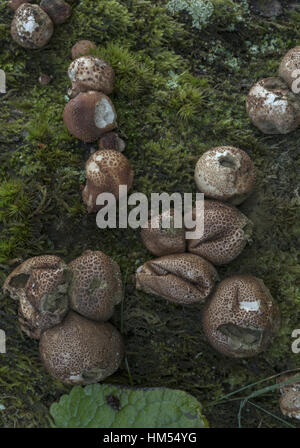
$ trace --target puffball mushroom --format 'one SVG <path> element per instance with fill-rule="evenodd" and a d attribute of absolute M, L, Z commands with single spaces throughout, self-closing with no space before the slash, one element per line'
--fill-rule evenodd
<path fill-rule="evenodd" d="M 161 256 L 185 252 L 186 248 L 185 235 L 185 228 L 175 228 L 174 215 L 174 209 L 170 209 L 152 218 L 152 225 L 151 223 L 151 218 L 148 223 L 148 228 L 142 228 L 141 233 L 141 237 L 144 245 L 150 252 L 157 256 Z M 170 224 L 169 228 L 162 228 L 163 220 L 166 217 L 170 219 Z M 153 227 L 157 225 L 157 228 Z"/>
<path fill-rule="evenodd" d="M 71 50 L 71 56 L 73 60 L 89 54 L 91 50 L 96 50 L 97 47 L 96 46 L 94 42 L 87 40 L 81 40 L 74 44 Z"/>
<path fill-rule="evenodd" d="M 248 357 L 256 355 L 266 349 L 278 331 L 280 326 L 280 315 L 278 306 L 274 301 L 269 291 L 261 279 L 248 275 L 237 275 L 226 279 L 221 282 L 213 295 L 206 303 L 203 312 L 202 318 L 203 330 L 210 344 L 219 352 L 227 356 L 235 358 Z"/>
<path fill-rule="evenodd" d="M 203 302 L 210 294 L 218 278 L 218 274 L 212 264 L 198 256 L 191 254 L 183 253 L 185 254 L 174 254 L 148 261 L 137 269 L 136 276 L 136 288 L 145 292 L 166 298 L 167 300 L 181 304 L 190 304 L 196 302 Z"/>
<path fill-rule="evenodd" d="M 249 156 L 241 149 L 230 146 L 222 146 L 210 149 L 201 156 L 196 164 L 194 178 L 199 191 L 209 198 L 217 199 L 221 201 L 227 201 L 235 205 L 237 205 L 244 201 L 252 192 L 255 182 L 255 168 L 253 163 Z"/>
<path fill-rule="evenodd" d="M 292 92 L 281 78 L 277 77 L 269 77 L 261 80 L 252 87 L 246 99 L 246 111 L 255 126 L 262 132 L 266 134 L 286 134 L 296 129 L 300 123 L 300 99 Z"/>
<path fill-rule="evenodd" d="M 88 213 L 95 212 L 101 208 L 101 206 L 96 204 L 97 196 L 102 193 L 112 193 L 117 198 L 119 198 L 119 185 L 126 185 L 129 191 L 133 182 L 134 173 L 128 160 L 124 155 L 117 151 L 113 150 L 98 150 L 90 156 L 85 166 L 87 182 L 85 187 L 82 193 L 83 201 L 87 206 Z"/>
<path fill-rule="evenodd" d="M 288 51 L 283 58 L 280 64 L 279 71 L 279 75 L 287 84 L 293 92 L 293 83 L 299 78 L 300 72 L 300 46 L 296 46 Z M 295 83 L 299 85 L 299 81 Z M 298 91 L 293 93 L 299 93 Z"/>
<path fill-rule="evenodd" d="M 124 151 L 126 146 L 124 140 L 120 138 L 118 134 L 115 132 L 108 132 L 101 137 L 99 141 L 99 149 L 113 149 L 122 152 Z"/>
<path fill-rule="evenodd" d="M 58 380 L 66 384 L 79 385 L 90 384 L 98 382 L 103 380 L 114 373 L 120 366 L 124 353 L 124 348 L 122 338 L 118 330 L 109 323 L 102 323 L 89 320 L 81 316 L 74 312 L 70 311 L 64 321 L 56 326 L 44 332 L 41 337 L 39 347 L 41 359 L 47 371 Z"/>
<path fill-rule="evenodd" d="M 300 420 L 300 381 L 298 380 L 293 383 L 283 386 L 282 386 L 280 390 L 282 395 L 279 402 L 281 411 L 283 415 Z M 294 378 L 299 377 L 300 373 L 299 371 L 298 373 L 290 375 L 286 375 L 278 378 L 278 382 L 283 382 Z"/>
<path fill-rule="evenodd" d="M 118 264 L 109 257 L 100 251 L 86 251 L 84 254 L 74 260 L 68 265 L 71 275 L 71 280 L 69 290 L 70 304 L 70 308 L 87 318 L 99 321 L 107 321 L 112 316 L 115 306 L 121 302 L 123 296 L 121 272 Z"/>
<path fill-rule="evenodd" d="M 44 10 L 37 5 L 32 5 L 28 3 L 23 3 L 16 11 L 11 24 L 11 34 L 13 39 L 21 46 L 28 49 L 36 49 L 41 48 L 47 44 L 52 36 L 53 32 L 53 24 L 50 18 Z"/>
<path fill-rule="evenodd" d="M 67 3 L 62 0 L 41 0 L 40 6 L 49 16 L 56 25 L 62 24 L 67 21 L 67 19 L 71 16 L 72 12 L 72 8 Z"/>
<path fill-rule="evenodd" d="M 242 251 L 251 238 L 253 223 L 242 213 L 235 207 L 221 202 L 209 200 L 204 200 L 204 232 L 200 239 L 191 239 L 187 240 L 187 251 L 201 256 L 215 265 L 221 265 L 229 263 L 237 257 Z M 195 211 L 193 208 L 193 217 L 195 220 Z"/>
<path fill-rule="evenodd" d="M 94 91 L 88 91 L 90 92 L 80 93 L 66 104 L 63 114 L 64 123 L 71 134 L 77 138 L 85 142 L 92 142 L 98 139 L 103 134 L 114 129 L 118 123 L 116 123 L 117 117 L 116 112 L 112 102 L 105 94 Z"/>
<path fill-rule="evenodd" d="M 68 310 L 66 267 L 64 262 L 59 257 L 50 255 L 44 255 L 31 258 L 27 260 L 17 267 L 7 278 L 4 283 L 3 290 L 8 292 L 12 298 L 19 301 L 19 320 L 23 331 L 32 338 L 39 339 L 42 332 L 61 322 Z"/>
<path fill-rule="evenodd" d="M 99 91 L 109 95 L 112 92 L 115 78 L 114 71 L 110 65 L 105 61 L 94 56 L 82 56 L 71 63 L 68 69 L 68 75 L 72 83 L 72 90 L 76 95 L 80 92 L 95 91 Z"/>

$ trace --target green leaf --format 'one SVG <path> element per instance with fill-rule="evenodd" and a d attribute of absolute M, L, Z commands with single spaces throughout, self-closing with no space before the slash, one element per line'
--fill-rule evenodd
<path fill-rule="evenodd" d="M 63 395 L 58 403 L 51 404 L 50 412 L 57 427 L 80 428 L 84 427 L 95 428 L 162 428 L 199 428 L 208 427 L 207 419 L 202 415 L 202 406 L 194 397 L 184 391 L 161 388 L 134 389 L 105 384 L 96 384 L 83 387 L 75 386 L 68 395 Z"/>

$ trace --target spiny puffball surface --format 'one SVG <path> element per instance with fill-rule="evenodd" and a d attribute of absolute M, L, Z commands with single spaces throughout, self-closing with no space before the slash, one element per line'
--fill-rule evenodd
<path fill-rule="evenodd" d="M 85 142 L 92 142 L 98 139 L 101 135 L 114 129 L 117 124 L 117 115 L 114 107 L 109 97 L 102 93 L 94 91 L 80 93 L 66 104 L 63 114 L 64 123 L 71 134 L 75 137 Z"/>
<path fill-rule="evenodd" d="M 280 326 L 280 312 L 269 291 L 261 279 L 247 275 L 237 275 L 226 279 L 221 282 L 212 296 L 205 304 L 202 317 L 203 330 L 210 344 L 219 352 L 227 356 L 235 358 L 255 356 L 266 349 L 278 331 Z"/>
<path fill-rule="evenodd" d="M 280 64 L 279 71 L 279 75 L 287 84 L 293 92 L 293 86 L 299 88 L 299 81 L 297 83 L 297 79 L 299 80 L 300 76 L 300 46 L 296 46 L 288 51 L 283 58 Z M 298 91 L 293 93 L 299 93 Z"/>
<path fill-rule="evenodd" d="M 286 134 L 296 129 L 300 123 L 300 100 L 297 95 L 292 92 L 281 78 L 277 77 L 269 77 L 259 81 L 251 88 L 246 100 L 246 110 L 249 117 L 257 128 L 262 132 L 266 134 Z"/>
<path fill-rule="evenodd" d="M 114 373 L 120 366 L 124 353 L 124 348 L 121 335 L 116 328 L 109 323 L 103 323 L 89 320 L 72 311 L 70 311 L 64 321 L 56 326 L 44 332 L 41 337 L 39 347 L 41 359 L 47 371 L 58 380 L 64 383 L 75 385 L 96 383 L 103 380 Z"/>
<path fill-rule="evenodd" d="M 16 11 L 11 24 L 11 34 L 13 39 L 21 46 L 28 49 L 36 49 L 41 48 L 47 44 L 52 36 L 54 28 L 53 26 L 53 22 L 45 11 L 37 5 L 33 5 L 29 3 L 23 3 Z"/>
<path fill-rule="evenodd" d="M 118 200 L 119 196 L 119 185 L 126 185 L 129 191 L 132 185 L 134 174 L 133 170 L 127 158 L 117 150 L 99 150 L 93 153 L 86 163 L 86 174 L 87 182 L 82 194 L 83 200 L 87 207 L 89 213 L 99 210 L 101 206 L 96 204 L 97 196 L 102 193 L 112 193 Z"/>
<path fill-rule="evenodd" d="M 201 156 L 196 164 L 194 176 L 197 187 L 206 197 L 220 200 L 221 201 L 227 201 L 235 205 L 237 205 L 244 201 L 252 192 L 255 182 L 255 168 L 253 163 L 249 156 L 241 149 L 230 146 L 223 146 L 210 149 Z"/>
<path fill-rule="evenodd" d="M 204 232 L 201 238 L 197 239 L 187 239 L 187 251 L 201 256 L 215 265 L 221 265 L 229 263 L 237 257 L 242 251 L 251 238 L 253 226 L 252 222 L 241 212 L 234 206 L 217 201 L 209 200 L 204 200 Z M 193 209 L 193 217 L 195 220 L 195 209 Z"/>
<path fill-rule="evenodd" d="M 211 293 L 216 281 L 218 280 L 218 275 L 213 265 L 199 256 L 192 254 L 182 253 L 184 254 L 175 254 L 169 255 L 148 261 L 137 269 L 136 276 L 136 287 L 145 292 L 166 298 L 167 300 L 181 304 L 188 304 L 196 302 L 203 302 L 207 296 Z"/>
<path fill-rule="evenodd" d="M 300 421 L 300 381 L 295 379 L 295 382 L 284 386 L 281 386 L 280 391 L 282 395 L 279 402 L 281 411 L 284 416 L 288 416 L 290 418 L 294 418 Z M 295 374 L 282 376 L 278 378 L 278 382 L 283 382 L 300 376 L 300 371 Z"/>
<path fill-rule="evenodd" d="M 71 273 L 71 281 L 69 289 L 70 304 L 70 308 L 87 318 L 99 321 L 107 321 L 112 315 L 114 311 L 114 307 L 121 302 L 123 296 L 121 272 L 118 264 L 109 257 L 100 251 L 86 251 L 85 253 L 71 262 L 68 266 Z"/>

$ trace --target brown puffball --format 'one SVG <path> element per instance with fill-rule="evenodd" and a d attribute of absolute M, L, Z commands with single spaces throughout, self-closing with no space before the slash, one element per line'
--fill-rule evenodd
<path fill-rule="evenodd" d="M 203 302 L 210 294 L 218 278 L 217 270 L 207 261 L 196 255 L 184 253 L 185 254 L 177 254 L 169 255 L 149 261 L 137 269 L 136 276 L 136 288 L 148 293 L 163 297 L 172 302 L 183 304 L 188 304 L 196 302 Z"/>
<path fill-rule="evenodd" d="M 154 217 L 148 221 L 148 228 L 142 228 L 141 233 L 141 237 L 144 245 L 150 252 L 157 256 L 162 256 L 172 254 L 177 254 L 185 252 L 186 248 L 185 233 L 185 228 L 175 228 L 175 224 L 174 209 L 170 209 Z M 163 221 L 164 217 L 170 219 L 170 224 L 167 228 L 163 228 Z"/>
<path fill-rule="evenodd" d="M 65 2 L 62 0 L 41 0 L 40 6 L 49 16 L 56 25 L 62 24 L 68 20 L 72 13 L 72 9 L 69 4 Z"/>
<path fill-rule="evenodd" d="M 113 89 L 115 76 L 113 68 L 105 61 L 94 56 L 83 56 L 74 60 L 70 65 L 68 69 L 68 75 L 72 84 L 72 89 L 70 95 L 72 97 L 76 95 L 80 92 L 95 91 L 99 91 L 109 95 Z"/>
<path fill-rule="evenodd" d="M 262 132 L 266 134 L 286 134 L 296 129 L 300 123 L 300 98 L 288 88 L 288 86 L 280 77 L 270 77 L 258 81 L 251 89 L 246 99 L 246 110 L 249 117 L 255 126 Z"/>
<path fill-rule="evenodd" d="M 284 416 L 286 416 L 300 420 L 300 379 L 294 382 L 281 387 L 280 390 L 282 395 L 279 402 L 281 411 Z M 278 383 L 287 381 L 300 376 L 300 371 L 291 375 L 286 375 L 279 377 L 277 381 Z"/>
<path fill-rule="evenodd" d="M 187 251 L 203 257 L 215 265 L 221 265 L 229 263 L 239 255 L 250 240 L 252 235 L 253 223 L 242 213 L 235 207 L 221 202 L 209 200 L 204 200 L 204 232 L 200 239 L 187 239 Z M 193 219 L 195 219 L 195 209 L 193 209 Z"/>
<path fill-rule="evenodd" d="M 129 191 L 132 185 L 134 173 L 128 160 L 124 155 L 117 151 L 113 150 L 99 150 L 92 154 L 86 163 L 86 174 L 87 182 L 82 194 L 83 200 L 87 207 L 89 213 L 98 211 L 102 206 L 96 204 L 97 196 L 102 193 L 112 193 L 117 198 L 119 198 L 119 185 L 126 185 Z"/>
<path fill-rule="evenodd" d="M 64 123 L 71 134 L 77 138 L 85 142 L 91 142 L 96 140 L 103 134 L 115 128 L 117 124 L 116 122 L 117 118 L 116 112 L 112 102 L 107 96 L 102 93 L 94 91 L 88 91 L 90 92 L 80 93 L 66 104 L 63 114 Z"/>
<path fill-rule="evenodd" d="M 16 11 L 11 24 L 11 34 L 13 39 L 21 46 L 28 49 L 36 49 L 41 48 L 47 44 L 52 36 L 54 30 L 52 21 L 45 11 L 37 5 L 32 5 L 29 3 L 23 3 Z"/>
<path fill-rule="evenodd" d="M 87 40 L 80 40 L 76 44 L 75 43 L 71 49 L 71 58 L 74 60 L 90 53 L 91 50 L 96 50 L 96 46 L 94 42 Z"/>
<path fill-rule="evenodd" d="M 78 385 L 90 384 L 98 382 L 103 380 L 114 373 L 120 366 L 124 353 L 124 348 L 121 335 L 116 328 L 109 323 L 103 323 L 92 321 L 81 316 L 74 312 L 70 311 L 64 321 L 53 328 L 45 331 L 41 337 L 39 347 L 41 359 L 47 371 L 58 380 L 66 384 Z"/>
<path fill-rule="evenodd" d="M 123 296 L 121 272 L 118 264 L 109 257 L 100 251 L 86 251 L 85 253 L 71 262 L 68 266 L 71 276 L 71 280 L 69 290 L 70 304 L 70 308 L 87 318 L 99 321 L 107 321 L 112 315 L 114 311 L 114 307 L 121 302 Z"/>
<path fill-rule="evenodd" d="M 248 357 L 256 355 L 266 349 L 278 331 L 280 326 L 280 315 L 278 306 L 274 301 L 269 291 L 261 279 L 248 275 L 236 275 L 222 281 L 213 295 L 205 305 L 202 318 L 203 330 L 209 342 L 216 350 L 225 355 L 233 358 Z"/>
<path fill-rule="evenodd" d="M 113 149 L 117 151 L 122 152 L 125 150 L 126 145 L 123 139 L 122 140 L 116 132 L 108 132 L 101 137 L 99 141 L 99 145 L 98 148 L 101 149 Z"/>
<path fill-rule="evenodd" d="M 19 301 L 19 308 L 18 315 L 22 330 L 31 338 L 39 339 L 42 332 L 61 322 L 68 310 L 66 267 L 64 262 L 59 257 L 50 255 L 44 255 L 31 258 L 27 260 L 17 267 L 7 278 L 4 283 L 3 290 L 8 292 L 12 298 Z"/>
<path fill-rule="evenodd" d="M 299 73 L 300 67 L 300 46 L 296 46 L 288 51 L 283 58 L 280 64 L 279 71 L 279 75 L 287 84 L 291 90 L 295 93 L 299 93 L 299 77 L 300 71 Z M 294 91 L 295 87 L 298 91 Z"/>
<path fill-rule="evenodd" d="M 196 184 L 200 192 L 204 193 L 205 197 L 223 201 L 227 201 L 235 205 L 237 205 L 244 201 L 252 192 L 255 182 L 255 168 L 253 163 L 249 156 L 241 149 L 229 146 L 222 146 L 210 149 L 203 154 L 199 159 L 196 165 L 194 175 Z"/>

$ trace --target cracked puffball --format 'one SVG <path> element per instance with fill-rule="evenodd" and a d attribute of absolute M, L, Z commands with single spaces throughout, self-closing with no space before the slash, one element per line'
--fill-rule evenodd
<path fill-rule="evenodd" d="M 69 4 L 68 4 L 62 0 L 41 0 L 40 6 L 49 16 L 56 25 L 62 24 L 66 22 L 71 15 L 72 13 L 72 9 Z"/>
<path fill-rule="evenodd" d="M 175 222 L 174 209 L 170 209 L 148 220 L 148 228 L 142 228 L 141 233 L 142 242 L 150 252 L 157 256 L 162 256 L 172 254 L 177 254 L 185 252 L 186 248 L 185 233 L 185 228 L 175 228 Z M 164 219 L 168 220 L 167 226 L 163 229 L 163 221 Z"/>
<path fill-rule="evenodd" d="M 300 123 L 300 99 L 292 92 L 281 78 L 277 77 L 269 77 L 261 80 L 252 87 L 246 99 L 246 110 L 249 117 L 257 128 L 262 132 L 266 134 L 286 134 L 296 129 Z"/>
<path fill-rule="evenodd" d="M 72 311 L 70 311 L 64 321 L 56 326 L 44 332 L 41 337 L 39 346 L 40 354 L 44 366 L 49 373 L 58 380 L 66 384 L 79 385 L 92 384 L 103 380 L 114 373 L 120 366 L 124 353 L 124 347 L 121 335 L 117 329 L 109 323 L 104 323 L 92 321 L 83 317 Z"/>
<path fill-rule="evenodd" d="M 235 205 L 242 203 L 252 192 L 255 182 L 255 168 L 253 163 L 249 156 L 241 149 L 229 146 L 222 146 L 213 148 L 207 151 L 201 156 L 196 164 L 194 177 L 198 190 L 209 198 L 216 199 L 222 201 L 227 201 Z"/>
<path fill-rule="evenodd" d="M 299 93 L 299 85 L 300 63 L 300 46 L 296 46 L 288 51 L 283 58 L 280 64 L 279 69 L 279 75 L 288 85 L 291 90 L 295 93 Z M 298 90 L 294 92 L 294 86 Z"/>
<path fill-rule="evenodd" d="M 110 99 L 102 93 L 94 91 L 90 91 L 85 93 L 80 93 L 73 99 L 67 103 L 64 109 L 63 116 L 64 122 L 69 132 L 75 137 L 85 142 L 92 142 L 96 140 L 105 133 L 114 129 L 117 125 L 116 121 L 117 117 L 115 109 Z"/>
<path fill-rule="evenodd" d="M 12 298 L 19 301 L 18 319 L 21 325 L 21 329 L 31 338 L 39 339 L 43 331 L 56 325 L 62 321 L 68 310 L 68 303 L 67 292 L 68 284 L 66 276 L 66 265 L 59 257 L 50 255 L 44 255 L 31 258 L 27 260 L 17 267 L 7 278 L 4 283 L 3 290 L 8 292 Z"/>
<path fill-rule="evenodd" d="M 96 45 L 94 42 L 87 40 L 81 40 L 76 43 L 76 45 L 75 43 L 71 49 L 71 56 L 72 60 L 74 60 L 86 55 L 90 53 L 92 49 L 93 50 L 96 50 Z"/>
<path fill-rule="evenodd" d="M 32 3 L 32 0 L 10 0 L 8 4 L 9 7 L 15 11 L 23 4 L 26 3 Z"/>
<path fill-rule="evenodd" d="M 218 286 L 215 292 L 205 305 L 202 317 L 203 330 L 209 342 L 215 350 L 229 357 L 237 358 L 254 356 L 266 349 L 278 331 L 280 326 L 280 312 L 269 291 L 261 279 L 248 275 L 236 275 L 222 281 Z"/>
<path fill-rule="evenodd" d="M 71 262 L 68 266 L 71 278 L 68 292 L 70 300 L 70 308 L 85 317 L 93 320 L 102 321 L 107 321 L 113 314 L 115 305 L 119 304 L 123 298 L 122 279 L 120 269 L 117 263 L 100 251 L 86 251 L 85 253 Z"/>
<path fill-rule="evenodd" d="M 187 239 L 187 251 L 195 254 L 201 256 L 215 265 L 221 265 L 229 263 L 237 257 L 242 251 L 246 245 L 251 239 L 253 224 L 248 218 L 235 207 L 221 202 L 210 200 L 204 200 L 204 232 L 200 239 Z M 193 209 L 193 219 L 196 219 L 195 209 Z"/>
<path fill-rule="evenodd" d="M 300 420 L 300 381 L 299 379 L 300 375 L 300 371 L 295 374 L 282 376 L 278 378 L 277 383 L 289 381 L 295 378 L 295 382 L 282 386 L 281 385 L 280 391 L 282 395 L 279 402 L 280 408 L 283 415 L 286 416 Z"/>
<path fill-rule="evenodd" d="M 105 61 L 94 56 L 82 56 L 71 63 L 68 69 L 68 74 L 69 78 L 72 83 L 72 88 L 69 96 L 74 97 L 80 92 L 97 91 L 109 94 L 112 92 L 115 78 L 114 71 L 110 65 Z"/>
<path fill-rule="evenodd" d="M 110 150 L 99 150 L 92 154 L 86 163 L 86 173 L 87 183 L 82 193 L 83 201 L 87 206 L 88 213 L 95 212 L 103 207 L 105 204 L 96 204 L 97 196 L 102 193 L 112 193 L 119 200 L 119 185 L 127 186 L 128 191 L 131 187 L 133 182 L 134 172 L 127 158 L 118 151 L 108 149 Z"/>
<path fill-rule="evenodd" d="M 185 254 L 175 254 L 148 261 L 137 269 L 136 276 L 136 288 L 145 292 L 159 296 L 176 303 L 183 304 L 188 304 L 196 302 L 203 302 L 209 295 L 214 287 L 215 283 L 218 279 L 218 274 L 212 264 L 198 256 L 191 254 L 183 253 Z"/>
<path fill-rule="evenodd" d="M 11 24 L 11 36 L 21 46 L 28 49 L 36 49 L 41 48 L 47 44 L 52 36 L 53 32 L 53 24 L 50 18 L 44 10 L 37 5 L 32 5 L 28 3 L 23 3 L 16 11 Z"/>

